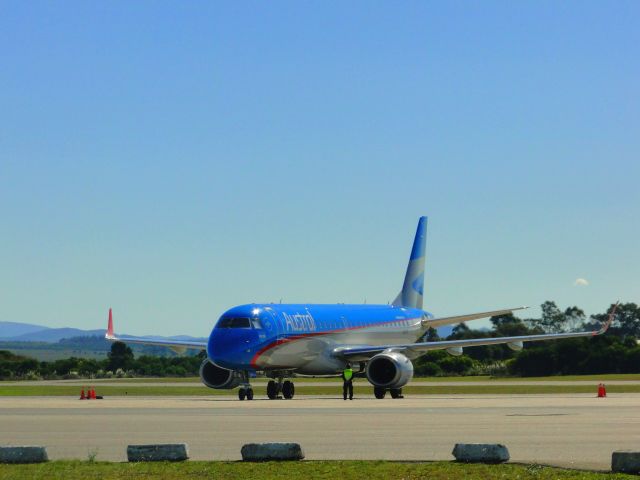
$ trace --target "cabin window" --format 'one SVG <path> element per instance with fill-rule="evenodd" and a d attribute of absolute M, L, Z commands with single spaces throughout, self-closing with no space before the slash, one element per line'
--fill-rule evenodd
<path fill-rule="evenodd" d="M 239 317 L 232 317 L 230 318 L 225 318 L 220 320 L 218 324 L 218 328 L 251 328 L 251 322 L 249 318 Z"/>

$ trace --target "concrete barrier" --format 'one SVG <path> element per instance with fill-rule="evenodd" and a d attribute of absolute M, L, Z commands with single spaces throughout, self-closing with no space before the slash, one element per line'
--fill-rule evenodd
<path fill-rule="evenodd" d="M 456 461 L 471 463 L 502 463 L 508 461 L 510 457 L 507 447 L 501 444 L 461 444 L 459 443 L 455 445 L 452 453 L 456 459 Z"/>
<path fill-rule="evenodd" d="M 612 455 L 611 471 L 615 472 L 635 474 L 640 473 L 640 452 L 627 450 L 625 451 L 614 451 Z"/>
<path fill-rule="evenodd" d="M 243 445 L 241 449 L 241 453 L 243 461 L 251 461 L 255 462 L 264 461 L 285 461 L 300 460 L 304 459 L 304 453 L 300 445 L 296 443 L 262 443 L 260 444 L 252 443 Z"/>
<path fill-rule="evenodd" d="M 39 463 L 48 461 L 48 456 L 46 451 L 46 447 L 40 446 L 2 446 L 0 449 L 0 463 Z"/>
<path fill-rule="evenodd" d="M 165 461 L 183 461 L 188 459 L 188 445 L 183 443 L 181 444 L 160 444 L 138 445 L 129 445 L 127 448 L 127 457 L 129 462 L 142 462 Z"/>

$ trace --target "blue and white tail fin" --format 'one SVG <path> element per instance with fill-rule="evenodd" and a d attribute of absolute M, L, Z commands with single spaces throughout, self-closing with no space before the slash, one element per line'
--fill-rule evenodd
<path fill-rule="evenodd" d="M 425 260 L 425 249 L 427 225 L 427 217 L 421 217 L 419 220 L 409 262 L 406 273 L 402 290 L 392 303 L 392 305 L 419 309 L 423 309 L 423 293 Z"/>

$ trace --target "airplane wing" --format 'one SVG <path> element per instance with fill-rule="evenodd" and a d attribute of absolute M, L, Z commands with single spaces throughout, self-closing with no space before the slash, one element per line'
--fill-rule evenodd
<path fill-rule="evenodd" d="M 427 319 L 422 321 L 422 326 L 432 327 L 436 327 L 453 324 L 489 317 L 508 314 L 514 311 L 530 308 L 526 306 L 518 307 L 500 310 L 457 316 Z"/>
<path fill-rule="evenodd" d="M 332 353 L 336 356 L 355 361 L 365 361 L 377 354 L 386 350 L 404 353 L 409 359 L 414 359 L 432 350 L 457 349 L 476 346 L 502 344 L 513 344 L 520 348 L 524 342 L 528 342 L 596 336 L 605 333 L 613 320 L 617 306 L 617 303 L 610 313 L 607 321 L 599 330 L 569 333 L 547 334 L 506 337 L 501 337 L 425 342 L 406 344 L 384 345 L 380 346 L 368 345 L 351 346 L 347 345 L 336 347 Z"/>
<path fill-rule="evenodd" d="M 114 334 L 112 314 L 112 310 L 110 307 L 109 312 L 108 328 L 105 334 L 105 339 L 112 342 L 120 341 L 126 343 L 134 343 L 146 345 L 161 346 L 167 347 L 179 353 L 183 352 L 187 349 L 206 349 L 207 345 L 205 342 L 174 340 L 147 338 L 132 337 L 126 336 L 117 336 Z"/>

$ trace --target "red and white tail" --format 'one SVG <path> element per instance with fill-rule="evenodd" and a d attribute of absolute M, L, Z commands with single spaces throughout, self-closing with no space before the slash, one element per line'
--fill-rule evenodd
<path fill-rule="evenodd" d="M 112 310 L 110 307 L 109 309 L 108 326 L 107 330 L 106 335 L 107 338 L 112 337 L 114 336 L 113 321 L 112 314 Z"/>

